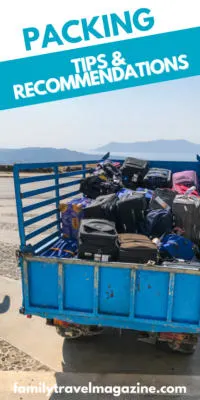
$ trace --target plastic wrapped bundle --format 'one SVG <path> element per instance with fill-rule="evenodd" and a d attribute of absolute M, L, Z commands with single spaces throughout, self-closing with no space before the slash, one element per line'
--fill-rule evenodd
<path fill-rule="evenodd" d="M 43 256 L 51 258 L 72 258 L 76 256 L 77 254 L 77 241 L 75 240 L 69 239 L 63 240 L 65 239 L 60 239 L 56 242 L 49 248 L 40 254 L 40 256 Z"/>
<path fill-rule="evenodd" d="M 79 199 L 74 199 L 69 202 L 66 204 L 60 204 L 61 217 L 62 227 L 63 237 L 66 238 L 73 239 L 77 239 L 78 237 L 78 233 L 81 219 L 84 217 L 84 210 L 91 202 L 91 200 L 87 198 L 81 198 Z"/>

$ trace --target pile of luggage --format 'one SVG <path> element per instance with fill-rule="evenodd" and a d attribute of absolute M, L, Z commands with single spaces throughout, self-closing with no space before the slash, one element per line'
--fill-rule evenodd
<path fill-rule="evenodd" d="M 60 206 L 63 234 L 63 238 L 77 241 L 78 257 L 88 259 L 100 261 L 113 261 L 143 263 L 153 262 L 158 263 L 167 260 L 191 260 L 198 255 L 200 240 L 200 203 L 198 178 L 195 171 L 185 171 L 172 174 L 171 170 L 154 168 L 149 168 L 149 162 L 128 157 L 123 164 L 106 161 L 99 163 L 89 176 L 82 180 L 80 186 L 80 191 L 83 195 L 82 199 L 73 200 L 67 204 Z"/>

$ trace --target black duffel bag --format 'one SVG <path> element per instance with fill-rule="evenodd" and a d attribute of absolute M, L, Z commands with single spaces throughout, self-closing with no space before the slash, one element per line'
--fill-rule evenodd
<path fill-rule="evenodd" d="M 112 179 L 116 177 L 121 178 L 121 173 L 120 169 L 115 166 L 112 162 L 107 160 L 100 164 L 101 168 L 105 171 L 104 172 L 108 178 Z"/>
<path fill-rule="evenodd" d="M 119 191 L 123 186 L 119 178 L 112 181 L 110 180 L 103 179 L 102 180 L 101 175 L 93 175 L 82 180 L 80 184 L 80 192 L 82 193 L 89 198 L 94 199 L 96 199 L 98 196 L 103 195 L 115 193 Z"/>
<path fill-rule="evenodd" d="M 97 197 L 95 201 L 94 199 L 91 204 L 86 207 L 84 211 L 84 216 L 87 220 L 87 218 L 98 219 L 107 219 L 115 222 L 116 220 L 116 204 L 118 200 L 118 197 L 114 194 L 109 194 L 111 195 L 106 195 Z"/>
<path fill-rule="evenodd" d="M 96 199 L 101 193 L 101 187 L 102 179 L 98 176 L 93 175 L 82 180 L 81 179 L 80 188 L 80 192 L 82 193 L 89 198 L 94 199 Z"/>

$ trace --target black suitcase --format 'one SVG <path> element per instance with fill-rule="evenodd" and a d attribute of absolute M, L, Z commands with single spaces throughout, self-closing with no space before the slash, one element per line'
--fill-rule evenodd
<path fill-rule="evenodd" d="M 94 255 L 101 255 L 108 256 L 108 260 L 116 260 L 118 256 L 119 248 L 118 235 L 115 227 L 115 223 L 107 220 L 99 219 L 83 219 L 80 226 L 78 244 L 78 254 L 80 258 L 94 258 Z"/>
<path fill-rule="evenodd" d="M 118 219 L 117 228 L 118 232 L 125 233 L 141 233 L 141 227 L 144 222 L 144 213 L 147 207 L 147 201 L 145 197 L 145 193 L 136 192 L 132 192 L 132 194 L 129 194 L 120 198 L 117 203 L 117 211 Z"/>
<path fill-rule="evenodd" d="M 84 211 L 84 216 L 87 220 L 88 218 L 99 219 L 107 219 L 112 221 L 116 221 L 116 205 L 118 198 L 115 194 L 109 194 L 111 195 L 106 195 L 97 197 L 95 201 L 94 199 L 91 204 L 86 207 Z"/>
<path fill-rule="evenodd" d="M 145 186 L 146 187 L 150 189 L 163 188 L 168 188 L 172 187 L 172 174 L 171 170 L 159 168 L 151 168 L 147 173 L 144 178 L 143 182 Z"/>
<path fill-rule="evenodd" d="M 128 157 L 124 162 L 121 168 L 122 175 L 123 179 L 123 183 L 127 186 L 131 186 L 134 187 L 142 182 L 143 178 L 147 172 L 148 170 L 148 161 L 130 157 Z"/>
<path fill-rule="evenodd" d="M 168 208 L 171 209 L 172 207 L 172 205 L 176 195 L 178 193 L 170 189 L 166 188 L 162 189 L 158 188 L 154 191 L 151 201 L 150 199 L 150 203 L 149 208 L 153 210 L 160 209 L 164 208 L 164 209 Z"/>
<path fill-rule="evenodd" d="M 172 208 L 172 211 L 174 215 L 176 227 L 182 228 L 184 232 L 184 236 L 196 244 L 200 246 L 200 199 L 196 196 L 177 195 L 174 200 Z"/>
<path fill-rule="evenodd" d="M 149 238 L 143 235 L 133 234 L 120 234 L 119 237 L 120 248 L 119 255 L 119 262 L 123 262 L 146 263 L 151 260 L 152 261 L 156 261 L 157 257 L 157 248 L 155 244 L 153 244 Z"/>

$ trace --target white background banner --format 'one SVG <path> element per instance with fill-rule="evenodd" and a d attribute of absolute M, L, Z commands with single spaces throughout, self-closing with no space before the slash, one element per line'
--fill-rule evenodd
<path fill-rule="evenodd" d="M 77 48 L 121 40 L 128 39 L 196 27 L 200 25 L 200 18 L 199 13 L 200 5 L 199 0 L 133 0 L 124 0 L 118 3 L 114 0 L 101 0 L 101 2 L 97 2 L 93 0 L 76 1 L 56 0 L 35 0 L 32 2 L 25 0 L 1 0 L 0 26 L 0 61 L 10 60 Z M 133 28 L 133 33 L 128 34 L 121 30 L 120 35 L 107 38 L 98 39 L 92 36 L 90 41 L 83 41 L 76 43 L 71 43 L 64 41 L 64 45 L 60 46 L 56 43 L 50 43 L 47 48 L 42 49 L 42 42 L 44 37 L 45 29 L 47 24 L 52 24 L 58 34 L 62 37 L 61 33 L 63 25 L 68 21 L 74 19 L 79 20 L 86 17 L 88 20 L 95 16 L 101 16 L 106 14 L 117 13 L 122 19 L 124 11 L 129 11 L 131 15 L 139 8 L 144 8 L 142 7 L 151 9 L 151 14 L 155 20 L 153 28 L 147 31 L 140 31 Z M 40 34 L 39 39 L 33 42 L 31 51 L 26 51 L 23 33 L 23 28 L 34 27 L 38 29 Z M 80 26 L 70 28 L 73 36 L 73 30 L 77 29 L 80 35 Z M 94 26 L 100 31 L 101 27 L 98 23 Z"/>

